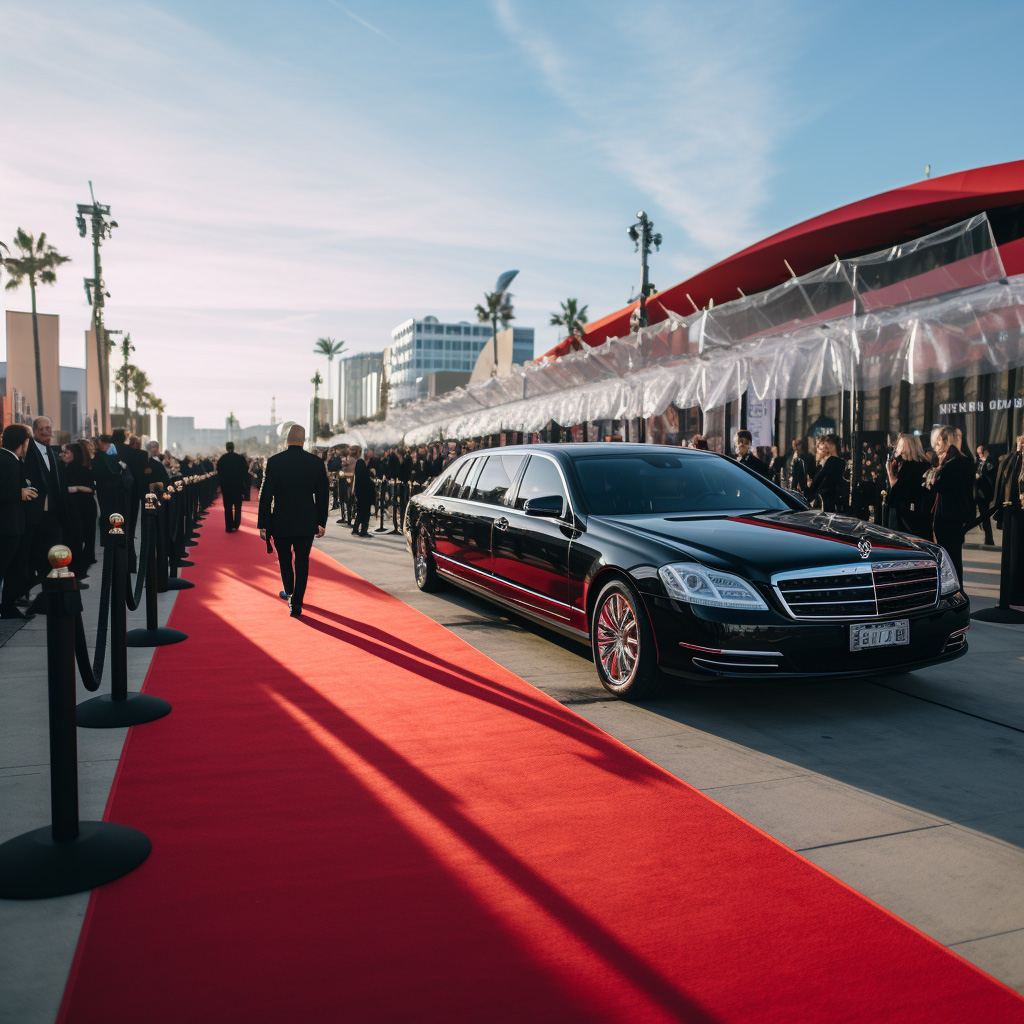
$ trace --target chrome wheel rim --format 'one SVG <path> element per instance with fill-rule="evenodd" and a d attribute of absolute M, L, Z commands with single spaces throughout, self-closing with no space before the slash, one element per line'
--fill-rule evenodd
<path fill-rule="evenodd" d="M 421 586 L 426 583 L 428 566 L 428 552 L 426 540 L 422 531 L 420 531 L 417 536 L 415 564 L 415 571 L 417 583 Z"/>
<path fill-rule="evenodd" d="M 612 686 L 621 687 L 630 683 L 635 673 L 639 658 L 639 634 L 636 615 L 629 601 L 621 593 L 612 593 L 602 604 L 596 620 L 596 644 L 598 657 L 606 677 Z"/>

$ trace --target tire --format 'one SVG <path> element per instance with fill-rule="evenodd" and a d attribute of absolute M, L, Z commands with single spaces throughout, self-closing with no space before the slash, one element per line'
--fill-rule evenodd
<path fill-rule="evenodd" d="M 415 534 L 414 573 L 416 584 L 419 590 L 426 593 L 433 593 L 442 589 L 444 585 L 437 572 L 436 563 L 430 550 L 424 529 L 422 524 Z"/>
<path fill-rule="evenodd" d="M 664 691 L 668 682 L 657 664 L 654 636 L 640 597 L 635 588 L 623 580 L 612 580 L 602 588 L 595 603 L 591 624 L 591 643 L 595 666 L 602 685 L 616 697 L 632 701 L 648 699 Z"/>

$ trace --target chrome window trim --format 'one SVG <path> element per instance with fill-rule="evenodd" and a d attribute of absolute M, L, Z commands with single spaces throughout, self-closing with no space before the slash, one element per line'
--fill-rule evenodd
<path fill-rule="evenodd" d="M 578 518 L 564 471 L 558 459 L 545 452 L 529 452 L 530 459 L 535 457 L 545 459 L 554 464 L 561 480 L 565 496 L 567 515 L 555 520 L 566 525 L 572 525 Z M 526 473 L 529 469 L 529 461 L 520 473 L 516 486 L 515 500 L 519 499 L 519 491 Z M 524 509 L 516 509 L 514 505 L 503 506 L 513 512 L 525 515 Z"/>
<path fill-rule="evenodd" d="M 888 618 L 890 613 L 881 614 L 877 610 L 878 595 L 874 571 L 884 571 L 922 569 L 934 569 L 936 573 L 936 585 L 932 604 L 909 609 L 905 611 L 921 611 L 936 607 L 940 598 L 941 584 L 941 565 L 938 560 L 926 559 L 906 559 L 875 562 L 849 563 L 835 566 L 821 566 L 799 570 L 788 570 L 771 575 L 771 586 L 785 613 L 793 620 L 804 622 L 849 622 Z M 797 580 L 820 577 L 839 576 L 855 577 L 861 575 L 868 575 L 871 581 L 875 611 L 870 615 L 851 615 L 831 616 L 799 615 L 793 612 L 779 585 L 781 581 Z M 839 590 L 866 589 L 867 582 L 849 587 L 825 588 Z M 868 603 L 864 601 L 834 602 L 849 604 Z M 822 588 L 807 588 L 803 591 L 796 589 L 796 593 Z"/>
<path fill-rule="evenodd" d="M 537 457 L 546 459 L 554 464 L 559 474 L 565 493 L 568 515 L 555 521 L 571 526 L 578 518 L 573 504 L 570 490 L 564 473 L 558 460 L 546 453 L 538 452 L 524 453 L 529 458 Z M 447 495 L 447 500 L 454 501 L 461 501 L 484 508 L 501 509 L 506 512 L 512 512 L 522 515 L 526 515 L 522 509 L 516 509 L 513 505 L 485 502 L 469 498 L 455 498 Z M 470 459 L 479 459 L 482 467 L 483 459 L 493 451 L 487 448 L 481 452 L 476 452 L 471 455 Z M 518 499 L 518 484 L 521 484 L 524 473 L 521 469 L 517 474 L 519 478 L 516 490 L 516 496 Z M 470 470 L 469 480 L 475 472 L 479 476 L 479 468 Z M 443 500 L 446 496 L 429 495 Z M 473 488 L 477 484 L 474 479 Z"/>

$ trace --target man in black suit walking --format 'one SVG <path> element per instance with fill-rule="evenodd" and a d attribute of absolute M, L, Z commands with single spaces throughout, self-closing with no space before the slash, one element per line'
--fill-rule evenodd
<path fill-rule="evenodd" d="M 237 531 L 240 527 L 242 504 L 248 490 L 248 465 L 245 458 L 234 451 L 234 443 L 229 441 L 226 445 L 226 453 L 219 458 L 216 466 L 218 481 L 224 505 L 225 524 L 226 532 Z"/>
<path fill-rule="evenodd" d="M 33 618 L 17 609 L 14 603 L 28 588 L 25 511 L 28 503 L 37 497 L 36 490 L 27 486 L 23 459 L 32 443 L 32 434 L 24 424 L 12 424 L 3 429 L 0 451 L 0 619 L 16 619 Z"/>
<path fill-rule="evenodd" d="M 329 504 L 329 487 L 324 461 L 315 455 L 304 451 L 305 429 L 296 423 L 289 430 L 286 450 L 268 458 L 259 499 L 258 525 L 262 539 L 267 541 L 269 550 L 271 539 L 278 555 L 283 587 L 281 596 L 288 599 L 291 617 L 299 618 L 308 576 L 309 557 L 314 537 L 324 536 Z"/>
<path fill-rule="evenodd" d="M 38 578 L 44 577 L 50 570 L 48 552 L 52 546 L 61 543 L 67 520 L 66 497 L 66 485 L 63 478 L 63 466 L 50 443 L 52 436 L 52 421 L 46 416 L 36 418 L 32 425 L 32 436 L 25 459 L 25 473 L 30 484 L 37 491 L 37 497 L 29 502 L 25 508 L 29 578 L 29 586 Z"/>

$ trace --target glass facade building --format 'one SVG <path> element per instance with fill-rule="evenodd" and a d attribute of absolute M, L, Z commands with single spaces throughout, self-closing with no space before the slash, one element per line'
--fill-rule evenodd
<path fill-rule="evenodd" d="M 389 401 L 391 405 L 400 404 L 421 397 L 421 380 L 429 374 L 445 371 L 471 373 L 482 349 L 492 341 L 491 325 L 465 322 L 443 323 L 432 315 L 419 319 L 409 319 L 392 330 L 392 344 L 387 352 L 387 373 L 389 384 Z M 520 364 L 533 358 L 534 340 L 532 328 L 515 327 L 513 337 L 513 361 Z"/>

